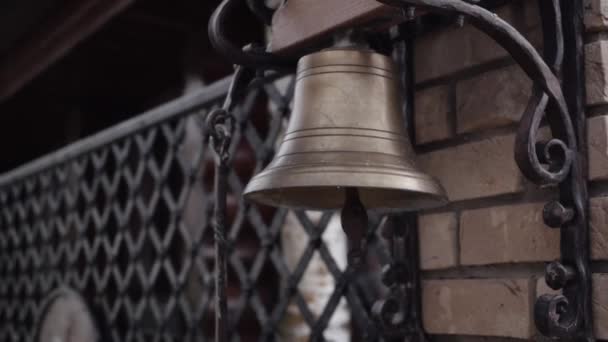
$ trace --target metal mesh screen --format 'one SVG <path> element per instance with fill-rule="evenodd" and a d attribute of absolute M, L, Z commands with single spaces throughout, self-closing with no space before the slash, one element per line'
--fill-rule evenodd
<path fill-rule="evenodd" d="M 203 121 L 206 114 L 225 94 L 228 83 L 224 80 L 196 94 L 175 101 L 91 138 L 0 177 L 0 341 L 33 341 L 45 297 L 61 285 L 79 290 L 90 306 L 105 341 L 207 341 L 213 337 L 213 235 L 210 220 L 213 204 L 213 155 L 208 149 Z M 240 196 L 248 179 L 270 161 L 283 122 L 289 112 L 294 80 L 281 92 L 271 81 L 253 89 L 236 112 L 238 128 L 230 151 L 235 157 L 229 180 L 229 310 L 232 341 L 283 340 L 281 328 L 286 319 L 301 319 L 320 339 L 337 307 L 347 305 L 353 339 L 380 340 L 379 329 L 371 313 L 372 302 L 379 298 L 378 267 L 390 262 L 390 251 L 379 233 L 387 222 L 385 218 L 372 215 L 366 268 L 375 272 L 359 271 L 353 282 L 349 281 L 322 235 L 332 218 L 332 213 L 314 214 L 300 212 L 294 213 L 246 203 Z M 312 309 L 300 286 L 313 257 L 321 262 L 336 285 L 321 307 Z M 281 229 L 300 229 L 306 242 L 298 258 L 288 264 L 281 243 Z M 287 217 L 299 223 L 286 227 Z"/>

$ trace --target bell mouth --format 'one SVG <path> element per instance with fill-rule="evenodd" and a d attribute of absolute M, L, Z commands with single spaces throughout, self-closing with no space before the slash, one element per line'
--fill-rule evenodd
<path fill-rule="evenodd" d="M 254 202 L 271 206 L 302 210 L 333 210 L 342 208 L 344 202 L 346 187 L 304 187 L 300 188 L 291 188 L 271 189 L 251 192 L 244 197 Z M 387 189 L 357 187 L 362 204 L 368 209 L 380 211 L 414 211 L 439 207 L 448 203 L 447 199 L 433 194 Z"/>
<path fill-rule="evenodd" d="M 448 203 L 444 188 L 434 178 L 417 172 L 406 172 L 387 174 L 381 174 L 374 170 L 325 170 L 298 172 L 291 171 L 286 173 L 275 170 L 271 172 L 263 172 L 253 178 L 246 188 L 244 194 L 245 199 L 259 203 L 277 207 L 285 207 L 293 209 L 319 210 L 340 209 L 344 204 L 346 188 L 352 187 L 357 188 L 361 201 L 366 208 L 381 211 L 413 211 L 438 207 Z"/>

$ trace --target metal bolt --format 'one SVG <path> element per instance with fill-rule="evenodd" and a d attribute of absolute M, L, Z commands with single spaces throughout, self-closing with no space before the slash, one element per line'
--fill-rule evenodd
<path fill-rule="evenodd" d="M 382 282 L 385 286 L 390 287 L 396 283 L 397 281 L 398 276 L 394 266 L 392 265 L 385 265 L 382 270 L 382 274 L 381 279 Z"/>
<path fill-rule="evenodd" d="M 389 297 L 389 298 L 375 302 L 372 308 L 372 314 L 384 324 L 390 325 L 397 324 L 401 323 L 403 317 L 400 313 L 401 307 L 398 301 L 394 298 Z"/>
<path fill-rule="evenodd" d="M 553 201 L 548 203 L 544 206 L 543 213 L 543 219 L 546 225 L 552 228 L 558 228 L 571 221 L 574 217 L 574 210 L 570 208 L 563 206 L 559 201 Z"/>
<path fill-rule="evenodd" d="M 545 280 L 548 286 L 554 290 L 558 290 L 564 288 L 567 283 L 571 280 L 575 278 L 576 274 L 575 270 L 572 267 L 566 266 L 559 262 L 552 262 L 546 266 L 545 273 Z"/>

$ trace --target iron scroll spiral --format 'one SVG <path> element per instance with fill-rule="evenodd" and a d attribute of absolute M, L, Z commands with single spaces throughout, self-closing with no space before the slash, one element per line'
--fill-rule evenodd
<path fill-rule="evenodd" d="M 582 236 L 586 234 L 586 213 L 582 195 L 585 191 L 576 182 L 582 179 L 580 162 L 577 158 L 579 141 L 558 76 L 564 59 L 564 40 L 562 28 L 562 15 L 559 0 L 540 0 L 544 39 L 545 60 L 537 51 L 517 30 L 493 13 L 477 5 L 460 0 L 376 0 L 382 3 L 406 9 L 411 13 L 413 8 L 418 7 L 466 18 L 474 26 L 494 40 L 509 53 L 534 83 L 531 97 L 520 122 L 516 137 L 515 150 L 515 160 L 525 177 L 538 185 L 559 184 L 561 196 L 566 198 L 572 208 L 566 208 L 559 202 L 548 203 L 543 213 L 545 223 L 552 227 L 561 228 L 563 234 L 578 241 L 567 241 L 577 247 L 586 243 Z M 563 289 L 563 295 L 542 295 L 536 302 L 534 316 L 539 331 L 545 335 L 556 338 L 581 338 L 588 341 L 592 341 L 590 310 L 589 306 L 590 278 L 587 256 L 580 252 L 575 252 L 574 257 L 570 257 L 571 267 L 557 262 L 547 265 L 546 282 L 555 289 Z M 552 138 L 545 142 L 539 142 L 541 123 L 544 118 L 548 122 Z M 568 268 L 568 272 L 552 272 L 552 270 Z M 567 280 L 563 274 L 571 274 Z M 571 223 L 575 218 L 577 223 Z"/>
<path fill-rule="evenodd" d="M 572 164 L 572 151 L 577 151 L 577 143 L 567 104 L 561 88 L 561 82 L 533 45 L 513 27 L 495 14 L 484 8 L 461 0 L 376 0 L 382 3 L 394 6 L 405 7 L 418 6 L 449 14 L 456 14 L 465 16 L 471 24 L 486 34 L 504 48 L 514 59 L 529 77 L 534 81 L 535 91 L 522 119 L 519 132 L 533 132 L 530 134 L 518 134 L 518 141 L 516 145 L 516 160 L 521 170 L 527 178 L 537 183 L 559 183 L 567 177 Z M 535 140 L 530 139 L 536 137 L 542 117 L 545 116 L 546 110 L 553 111 L 556 115 L 546 116 L 551 122 L 551 131 L 555 138 L 546 145 L 541 154 Z M 550 167 L 542 165 L 549 162 Z M 556 61 L 562 58 L 557 56 Z"/>

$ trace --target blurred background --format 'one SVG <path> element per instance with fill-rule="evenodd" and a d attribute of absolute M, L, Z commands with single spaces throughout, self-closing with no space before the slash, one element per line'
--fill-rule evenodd
<path fill-rule="evenodd" d="M 6 171 L 35 158 L 177 97 L 193 85 L 210 83 L 231 73 L 232 67 L 211 49 L 207 36 L 207 23 L 213 9 L 219 4 L 218 0 L 179 0 L 173 1 L 151 0 L 5 0 L 0 3 L 0 114 L 0 172 Z M 231 28 L 234 39 L 240 42 L 262 41 L 264 35 L 263 28 L 244 7 L 235 19 L 239 26 Z"/>

